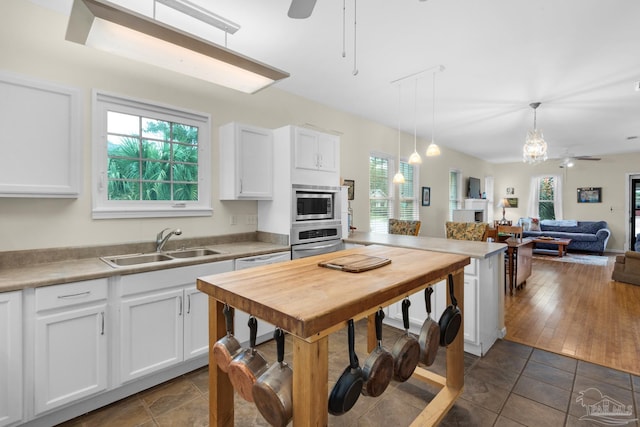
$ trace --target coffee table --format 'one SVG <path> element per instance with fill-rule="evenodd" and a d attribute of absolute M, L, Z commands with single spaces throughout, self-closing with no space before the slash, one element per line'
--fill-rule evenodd
<path fill-rule="evenodd" d="M 552 244 L 558 246 L 558 257 L 562 257 L 566 254 L 568 245 L 571 241 L 571 239 L 557 238 L 550 239 L 538 238 L 532 238 L 534 244 L 540 243 L 541 244 Z"/>

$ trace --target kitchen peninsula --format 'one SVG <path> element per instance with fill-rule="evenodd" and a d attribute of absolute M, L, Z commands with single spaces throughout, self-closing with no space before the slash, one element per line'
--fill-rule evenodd
<path fill-rule="evenodd" d="M 464 270 L 465 306 L 464 317 L 464 350 L 478 356 L 483 356 L 498 338 L 503 338 L 507 332 L 504 323 L 504 253 L 507 247 L 505 244 L 426 237 L 360 232 L 354 232 L 342 240 L 347 244 L 366 245 L 374 244 L 449 253 L 470 256 L 471 262 Z M 418 335 L 426 316 L 424 296 L 420 293 L 411 295 L 410 330 Z M 434 286 L 432 317 L 437 320 L 446 307 L 446 284 L 442 282 Z M 391 325 L 403 329 L 400 303 L 389 307 L 385 322 Z"/>
<path fill-rule="evenodd" d="M 369 318 L 369 351 L 375 347 L 375 336 L 371 319 L 378 308 L 399 302 L 408 295 L 425 289 L 452 274 L 454 279 L 454 290 L 460 308 L 464 311 L 463 269 L 471 262 L 468 256 L 374 245 L 341 252 L 340 256 L 358 254 L 388 258 L 392 263 L 370 271 L 352 273 L 321 267 L 317 263 L 335 258 L 335 253 L 294 260 L 288 263 L 202 277 L 198 279 L 198 289 L 209 295 L 209 321 L 210 347 L 226 334 L 222 310 L 225 303 L 246 311 L 289 332 L 293 338 L 293 426 L 326 426 L 328 422 L 327 400 L 328 392 L 328 335 L 345 327 L 349 319 Z M 421 368 L 416 369 L 414 377 L 443 388 L 414 421 L 415 426 L 435 425 L 441 420 L 460 394 L 464 384 L 462 334 L 458 333 L 452 344 L 446 349 L 447 367 L 446 378 Z M 210 426 L 234 426 L 233 389 L 227 375 L 218 368 L 212 352 L 210 354 L 210 378 Z"/>

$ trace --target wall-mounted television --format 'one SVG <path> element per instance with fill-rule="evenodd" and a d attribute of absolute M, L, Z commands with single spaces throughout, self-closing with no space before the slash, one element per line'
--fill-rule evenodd
<path fill-rule="evenodd" d="M 478 178 L 469 177 L 468 180 L 468 192 L 467 194 L 468 198 L 477 199 L 483 198 L 482 197 L 481 190 L 481 186 L 480 179 Z"/>

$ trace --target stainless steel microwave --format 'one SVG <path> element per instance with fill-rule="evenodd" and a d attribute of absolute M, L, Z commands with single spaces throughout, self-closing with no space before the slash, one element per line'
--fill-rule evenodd
<path fill-rule="evenodd" d="M 320 187 L 322 186 L 308 187 L 297 186 L 293 185 L 293 222 L 327 220 L 339 219 L 340 214 L 339 207 L 339 188 L 331 187 Z"/>

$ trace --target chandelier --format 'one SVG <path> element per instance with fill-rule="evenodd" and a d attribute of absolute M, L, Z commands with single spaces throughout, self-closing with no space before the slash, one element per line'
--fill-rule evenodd
<path fill-rule="evenodd" d="M 540 105 L 542 103 L 537 102 L 529 104 L 534 111 L 534 129 L 528 132 L 525 144 L 523 148 L 523 162 L 531 164 L 536 164 L 547 160 L 547 144 L 544 140 L 542 132 L 536 126 L 536 110 Z"/>

